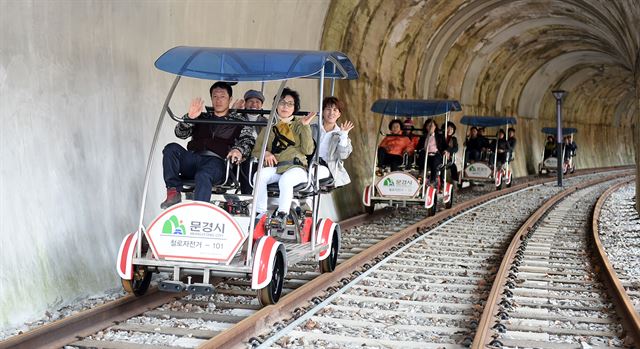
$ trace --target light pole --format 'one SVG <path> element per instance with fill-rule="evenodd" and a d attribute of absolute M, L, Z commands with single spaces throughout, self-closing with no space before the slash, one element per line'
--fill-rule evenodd
<path fill-rule="evenodd" d="M 557 130 L 557 143 L 556 147 L 557 163 L 557 176 L 558 186 L 562 188 L 562 180 L 563 174 L 562 169 L 564 161 L 562 151 L 562 116 L 561 112 L 562 102 L 563 98 L 566 96 L 567 92 L 563 90 L 553 90 L 552 93 L 556 101 Z"/>

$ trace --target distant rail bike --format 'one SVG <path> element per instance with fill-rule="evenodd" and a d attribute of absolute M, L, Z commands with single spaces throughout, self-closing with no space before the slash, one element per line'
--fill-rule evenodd
<path fill-rule="evenodd" d="M 423 149 L 403 153 L 397 166 L 387 167 L 380 163 L 378 151 L 376 148 L 373 153 L 374 157 L 370 185 L 365 186 L 362 200 L 366 209 L 371 212 L 377 204 L 384 204 L 400 206 L 415 205 L 421 205 L 427 209 L 428 215 L 434 215 L 437 211 L 438 193 L 441 193 L 444 206 L 449 209 L 453 203 L 453 183 L 448 173 L 448 165 L 453 159 L 444 159 L 443 164 L 438 171 L 444 171 L 442 178 L 439 174 L 431 174 L 427 165 L 429 154 L 420 153 Z M 384 134 L 385 116 L 393 117 L 389 125 L 396 121 L 398 117 L 415 118 L 428 118 L 443 117 L 445 126 L 449 121 L 450 113 L 461 111 L 461 107 L 458 101 L 453 100 L 384 99 L 374 101 L 370 111 L 380 115 L 379 134 Z M 403 135 L 390 134 L 385 137 L 407 137 Z M 379 135 L 375 143 L 380 144 Z"/>

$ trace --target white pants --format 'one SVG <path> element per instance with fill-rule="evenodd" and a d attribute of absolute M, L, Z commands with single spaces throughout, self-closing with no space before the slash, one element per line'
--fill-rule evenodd
<path fill-rule="evenodd" d="M 268 196 L 267 195 L 267 185 L 278 181 L 280 194 L 278 204 L 278 211 L 289 213 L 289 212 L 293 198 L 293 187 L 298 184 L 303 183 L 307 181 L 307 172 L 305 169 L 298 167 L 294 167 L 289 169 L 282 174 L 276 174 L 277 168 L 275 167 L 264 167 L 260 172 L 260 178 L 256 181 L 261 186 L 254 188 L 257 190 L 256 197 L 256 213 L 263 213 L 267 211 Z"/>
<path fill-rule="evenodd" d="M 330 177 L 330 175 L 331 175 L 329 170 L 328 167 L 327 167 L 323 165 L 319 165 L 318 168 L 318 178 L 320 179 L 324 179 Z"/>

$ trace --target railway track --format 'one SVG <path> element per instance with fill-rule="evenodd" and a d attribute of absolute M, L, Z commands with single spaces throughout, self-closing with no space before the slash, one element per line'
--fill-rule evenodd
<path fill-rule="evenodd" d="M 596 248 L 595 257 L 602 266 L 602 278 L 609 289 L 618 313 L 622 315 L 623 324 L 636 346 L 640 343 L 640 216 L 634 206 L 636 198 L 634 189 L 631 183 L 621 183 L 610 188 L 599 198 L 595 208 L 592 223 L 592 238 Z"/>
<path fill-rule="evenodd" d="M 600 239 L 610 263 L 620 280 L 635 309 L 640 313 L 640 218 L 634 206 L 637 194 L 633 185 L 622 185 L 609 189 L 597 204 L 602 208 L 598 216 L 594 216 L 593 223 L 594 231 Z"/>
<path fill-rule="evenodd" d="M 212 298 L 184 293 L 180 294 L 165 293 L 153 288 L 143 297 L 126 296 L 117 300 L 63 320 L 48 324 L 37 329 L 0 342 L 0 348 L 61 347 L 67 345 L 79 347 L 132 348 L 151 348 L 164 347 L 157 343 L 170 342 L 193 347 L 218 334 L 261 308 L 256 302 L 255 291 L 251 290 L 246 280 L 230 279 L 218 279 L 216 294 Z M 341 222 L 341 226 L 346 230 L 359 226 L 366 221 L 375 221 L 369 228 L 361 227 L 352 232 L 343 234 L 343 244 L 339 260 L 339 264 L 399 230 L 404 226 L 423 219 L 422 212 L 404 210 L 396 212 L 392 210 L 380 210 L 372 215 L 360 215 Z M 301 262 L 289 270 L 286 276 L 284 294 L 289 293 L 319 275 L 316 261 Z M 141 333 L 137 337 L 131 333 Z M 109 331 L 100 331 L 108 327 Z"/>
<path fill-rule="evenodd" d="M 561 190 L 556 187 L 540 186 L 520 191 L 482 204 L 433 228 L 383 260 L 281 330 L 272 331 L 258 348 L 283 347 L 327 347 L 354 348 L 363 346 L 393 348 L 463 348 L 472 344 L 475 331 L 503 252 L 509 244 L 515 230 L 540 206 Z M 509 219 L 504 214 L 505 206 L 509 208 Z"/>
<path fill-rule="evenodd" d="M 250 291 L 243 280 L 224 280 L 218 285 L 218 293 L 210 297 L 156 293 L 152 292 L 149 296 L 133 299 L 129 297 L 116 301 L 121 303 L 121 307 L 112 309 L 113 304 L 103 306 L 101 311 L 92 310 L 94 317 L 100 318 L 103 322 L 94 322 L 89 315 L 80 314 L 72 319 L 63 320 L 76 326 L 65 328 L 74 337 L 80 337 L 80 340 L 69 340 L 69 335 L 54 340 L 50 335 L 40 335 L 48 329 L 60 332 L 60 326 L 46 326 L 38 331 L 25 334 L 21 339 L 38 339 L 49 346 L 60 346 L 71 343 L 75 347 L 135 348 L 188 347 L 202 345 L 206 347 L 220 347 L 233 345 L 232 341 L 225 339 L 247 328 L 247 323 L 254 322 L 254 318 L 262 318 L 259 322 L 265 324 L 290 316 L 289 312 L 301 306 L 302 302 L 294 297 L 284 297 L 277 305 L 262 309 L 256 304 L 254 291 Z M 341 264 L 335 272 L 318 276 L 315 262 L 302 263 L 292 270 L 285 285 L 287 293 L 295 292 L 304 295 L 309 299 L 335 280 L 330 280 L 334 275 L 339 278 L 352 277 L 351 273 L 356 267 L 377 254 L 382 254 L 392 244 L 403 241 L 424 225 L 422 213 L 411 210 L 400 210 L 387 217 L 379 216 L 373 224 L 363 224 L 365 217 L 359 217 L 341 224 L 354 226 L 345 237 L 341 254 Z M 466 210 L 482 202 L 497 197 L 500 193 L 492 192 L 486 196 L 467 201 L 459 210 Z M 0 343 L 0 347 L 32 347 L 35 342 L 11 340 Z M 430 224 L 446 219 L 455 213 L 452 209 L 427 220 Z M 505 192 L 514 191 L 531 184 L 525 184 Z M 144 314 L 133 318 L 132 313 Z M 109 330 L 99 331 L 114 324 Z M 483 257 L 479 251 L 476 257 Z M 248 326 L 256 331 L 256 326 Z M 243 332 L 243 338 L 247 336 L 247 332 Z M 128 307 L 127 313 L 121 310 Z M 410 233 L 400 234 L 403 230 Z M 366 249 L 369 253 L 360 253 Z"/>
<path fill-rule="evenodd" d="M 590 236 L 591 212 L 599 196 L 618 179 L 591 186 L 579 186 L 575 192 L 567 191 L 545 204 L 516 234 L 502 263 L 485 309 L 474 347 L 482 347 L 486 345 L 501 347 L 529 347 L 563 349 L 589 346 L 628 347 L 629 343 L 618 316 L 625 316 L 616 312 L 615 303 L 611 298 L 607 288 L 597 274 L 602 267 L 598 260 L 593 259 Z"/>

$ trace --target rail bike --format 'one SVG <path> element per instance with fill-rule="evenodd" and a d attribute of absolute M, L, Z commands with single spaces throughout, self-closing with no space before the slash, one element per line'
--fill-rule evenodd
<path fill-rule="evenodd" d="M 556 141 L 557 128 L 550 127 L 546 127 L 541 130 L 545 137 L 545 143 L 543 148 L 542 157 L 538 165 L 538 174 L 540 175 L 558 172 L 558 159 L 563 159 L 562 167 L 563 174 L 572 173 L 575 171 L 575 165 L 573 159 L 576 153 L 576 147 L 573 138 L 577 132 L 577 128 L 562 128 L 562 132 L 561 153 L 559 158 L 557 155 L 557 139 Z"/>
<path fill-rule="evenodd" d="M 504 141 L 508 142 L 508 128 L 516 124 L 516 119 L 512 117 L 486 116 L 463 116 L 461 122 L 466 128 L 467 137 L 464 143 L 463 150 L 463 170 L 460 175 L 459 184 L 460 188 L 484 182 L 494 183 L 496 188 L 500 190 L 504 184 L 506 187 L 510 187 L 512 183 L 512 171 L 510 167 L 510 162 L 513 156 L 513 150 L 506 152 L 500 152 L 500 144 Z M 505 128 L 498 131 L 495 136 L 488 136 L 478 131 L 486 128 L 496 129 L 501 127 Z M 499 133 L 504 132 L 504 140 L 500 140 Z"/>
<path fill-rule="evenodd" d="M 428 170 L 427 162 L 430 154 L 415 152 L 403 152 L 398 159 L 396 166 L 385 166 L 379 163 L 379 152 L 376 148 L 373 154 L 371 177 L 371 184 L 365 186 L 362 199 L 363 204 L 368 212 L 373 212 L 376 204 L 385 204 L 393 206 L 399 206 L 420 205 L 427 209 L 427 215 L 434 215 L 437 211 L 438 193 L 442 194 L 442 202 L 447 209 L 453 206 L 453 184 L 448 172 L 448 165 L 455 159 L 445 159 L 440 170 L 444 171 L 444 181 L 440 180 L 440 175 L 435 175 L 435 181 L 430 181 L 431 174 Z M 371 111 L 381 116 L 376 144 L 380 144 L 380 135 L 384 134 L 388 137 L 407 137 L 403 135 L 387 134 L 383 129 L 386 119 L 392 118 L 389 127 L 400 117 L 410 119 L 443 117 L 445 126 L 448 122 L 451 112 L 458 112 L 462 110 L 458 101 L 454 100 L 385 99 L 379 99 L 372 104 Z M 425 160 L 420 164 L 421 155 Z"/>
<path fill-rule="evenodd" d="M 325 80 L 331 81 L 331 90 L 336 79 L 356 80 L 358 74 L 350 59 L 341 52 L 193 47 L 180 46 L 170 49 L 156 60 L 155 68 L 176 75 L 160 112 L 147 164 L 138 225 L 135 231 L 125 236 L 118 253 L 117 270 L 125 290 L 136 295 L 142 295 L 147 291 L 153 273 L 167 272 L 171 277 L 158 283 L 160 291 L 211 294 L 215 292 L 211 277 L 228 277 L 249 278 L 261 304 L 274 304 L 280 299 L 287 267 L 303 260 L 316 259 L 321 272 L 331 272 L 336 267 L 341 238 L 340 225 L 320 213 L 320 194 L 331 190 L 331 178 L 320 181 L 317 177 L 318 151 L 309 162 L 307 181 L 294 187 L 294 196 L 290 213 L 282 229 L 273 229 L 266 221 L 268 216 L 257 217 L 255 204 L 257 189 L 251 195 L 239 194 L 237 177 L 230 163 L 226 161 L 226 178 L 223 184 L 214 185 L 210 202 L 188 200 L 189 183 L 185 179 L 181 202 L 167 208 L 151 219 L 145 219 L 146 200 L 153 161 L 163 120 L 169 115 L 174 121 L 195 123 L 199 122 L 267 127 L 265 143 L 254 145 L 261 148 L 261 157 L 256 161 L 258 179 L 263 168 L 267 139 L 276 121 L 276 105 L 280 101 L 275 99 L 271 110 L 261 111 L 269 117 L 267 122 L 256 121 L 183 119 L 175 116 L 170 107 L 171 99 L 182 77 L 239 83 L 280 81 L 276 96 L 280 96 L 288 80 L 295 79 L 315 79 L 319 81 L 319 110 L 321 110 Z M 278 184 L 268 186 L 269 197 L 278 196 Z M 256 112 L 253 110 L 235 110 L 239 113 Z M 275 206 L 269 202 L 269 210 Z M 321 116 L 316 121 L 321 124 Z"/>

